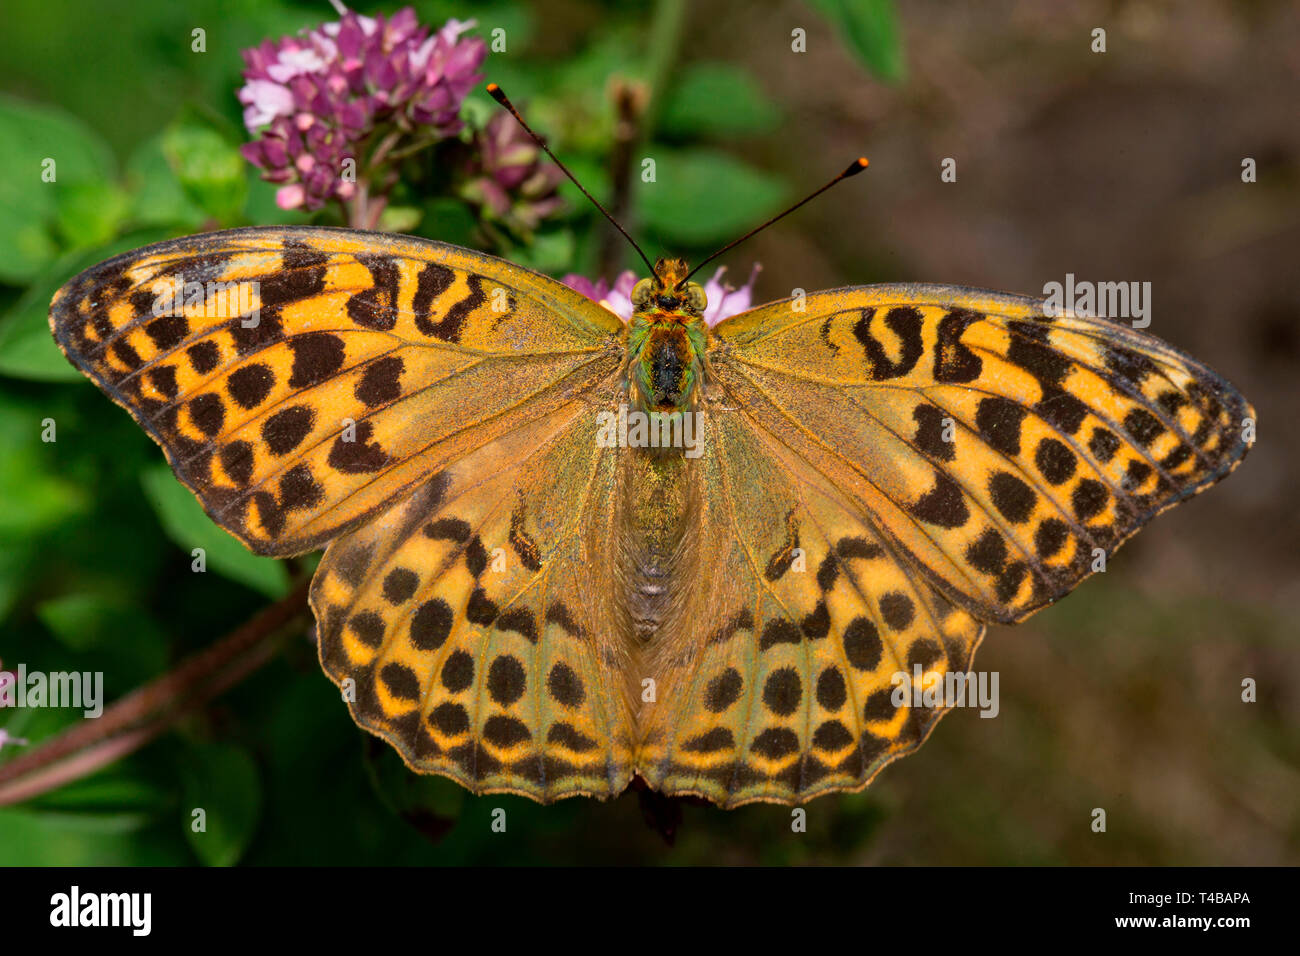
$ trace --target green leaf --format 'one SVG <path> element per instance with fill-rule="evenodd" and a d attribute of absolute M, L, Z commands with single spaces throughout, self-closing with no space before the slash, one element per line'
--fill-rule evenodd
<path fill-rule="evenodd" d="M 231 866 L 238 862 L 248 845 L 256 828 L 261 808 L 261 787 L 256 766 L 250 755 L 237 745 L 214 742 L 191 742 L 181 760 L 181 773 L 184 797 L 183 824 L 189 843 L 204 864 L 210 866 Z M 198 832 L 194 829 L 200 819 L 204 828 Z M 195 810 L 201 810 L 202 814 L 196 817 Z"/>
<path fill-rule="evenodd" d="M 91 590 L 68 594 L 36 604 L 35 611 L 38 617 L 63 644 L 75 650 L 84 651 L 96 646 L 121 647 L 123 642 L 131 642 L 135 647 L 164 646 L 165 638 L 161 631 L 143 610 L 134 606 L 120 593 Z"/>
<path fill-rule="evenodd" d="M 901 82 L 906 73 L 897 12 L 893 0 L 809 0 L 810 4 L 832 23 L 848 47 L 867 68 L 879 78 L 891 83 Z"/>
<path fill-rule="evenodd" d="M 104 595 L 88 593 L 66 595 L 38 604 L 35 609 L 37 616 L 62 643 L 76 650 L 84 650 L 98 643 L 102 635 L 107 621 L 125 610 L 123 602 Z"/>
<path fill-rule="evenodd" d="M 135 150 L 127 164 L 127 180 L 132 190 L 131 219 L 139 225 L 174 226 L 182 230 L 192 230 L 200 227 L 205 217 L 203 210 L 192 201 L 177 178 L 163 150 L 163 135 L 159 134 L 148 140 Z"/>
<path fill-rule="evenodd" d="M 76 118 L 57 109 L 8 97 L 0 97 L 0 281 L 21 284 L 31 279 L 54 258 L 58 251 L 48 232 L 62 195 L 72 186 L 88 182 L 109 183 L 116 174 L 112 154 L 101 138 Z"/>
<path fill-rule="evenodd" d="M 571 230 L 565 229 L 559 231 L 536 235 L 530 245 L 522 246 L 510 251 L 509 258 L 526 267 L 547 274 L 559 274 L 573 271 L 575 255 L 575 237 Z"/>
<path fill-rule="evenodd" d="M 111 182 L 88 181 L 69 185 L 60 195 L 56 219 L 59 231 L 70 247 L 98 246 L 111 240 L 116 235 L 129 210 L 130 200 L 126 192 Z"/>
<path fill-rule="evenodd" d="M 662 241 L 697 246 L 729 240 L 778 211 L 786 192 L 783 182 L 775 176 L 755 169 L 720 151 L 698 149 L 674 151 L 661 149 L 654 151 L 656 182 L 645 183 L 638 177 L 633 181 L 636 198 L 647 231 Z"/>
<path fill-rule="evenodd" d="M 660 121 L 665 133 L 683 136 L 704 136 L 717 138 L 764 133 L 773 130 L 780 122 L 780 111 L 767 97 L 749 72 L 734 66 L 718 63 L 700 63 L 689 68 L 674 82 Z"/>
<path fill-rule="evenodd" d="M 248 195 L 243 211 L 244 220 L 259 225 L 289 225 L 306 224 L 312 222 L 312 215 L 300 209 L 288 210 L 280 208 L 274 199 L 279 186 L 261 179 L 250 166 L 247 173 Z"/>
<path fill-rule="evenodd" d="M 77 780 L 41 795 L 26 805 L 30 809 L 70 812 L 114 813 L 131 812 L 157 814 L 166 809 L 169 801 L 174 808 L 175 799 L 154 785 L 127 775 L 120 763 L 88 777 Z"/>
<path fill-rule="evenodd" d="M 172 123 L 163 134 L 162 146 L 165 157 L 187 195 L 212 218 L 224 225 L 236 222 L 247 198 L 248 186 L 245 162 L 238 149 L 210 125 L 196 117 L 187 115 Z"/>
<path fill-rule="evenodd" d="M 192 553 L 195 548 L 204 549 L 207 568 L 271 597 L 281 597 L 288 591 L 289 574 L 281 563 L 273 559 L 254 555 L 238 540 L 216 524 L 206 515 L 194 494 L 177 480 L 168 466 L 156 465 L 144 470 L 141 477 L 145 492 L 168 536 L 186 552 Z"/>
<path fill-rule="evenodd" d="M 379 222 L 379 231 L 410 234 L 419 226 L 424 210 L 414 206 L 389 206 L 382 211 Z"/>
<path fill-rule="evenodd" d="M 118 254 L 165 238 L 168 234 L 161 230 L 144 230 L 94 249 L 67 254 L 41 273 L 13 307 L 0 321 L 0 374 L 25 379 L 62 382 L 85 381 L 84 377 L 64 356 L 53 339 L 48 322 L 49 304 L 55 292 L 66 282 L 85 268 Z"/>
<path fill-rule="evenodd" d="M 29 538 L 89 508 L 89 496 L 82 486 L 59 475 L 53 466 L 58 459 L 58 445 L 41 440 L 47 425 L 39 412 L 19 404 L 0 401 L 0 465 L 0 527 L 0 541 Z"/>
<path fill-rule="evenodd" d="M 458 820 L 464 806 L 466 791 L 454 782 L 443 777 L 411 773 L 391 747 L 367 743 L 365 757 L 366 770 L 375 793 L 386 808 L 432 840 L 439 840 Z"/>

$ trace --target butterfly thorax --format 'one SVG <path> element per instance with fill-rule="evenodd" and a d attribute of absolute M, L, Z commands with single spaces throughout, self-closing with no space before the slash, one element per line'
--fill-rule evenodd
<path fill-rule="evenodd" d="M 654 276 L 638 283 L 631 294 L 634 310 L 627 332 L 627 362 L 628 396 L 633 407 L 644 413 L 669 413 L 693 410 L 697 403 L 703 374 L 708 332 L 702 315 L 707 302 L 699 284 L 683 281 L 688 271 L 686 262 L 679 259 L 659 259 L 656 264 Z"/>

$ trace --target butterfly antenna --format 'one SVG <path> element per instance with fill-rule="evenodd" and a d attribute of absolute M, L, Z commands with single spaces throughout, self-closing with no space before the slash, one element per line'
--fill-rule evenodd
<path fill-rule="evenodd" d="M 694 267 L 675 287 L 679 287 L 706 265 L 740 244 L 796 210 L 840 182 L 865 170 L 869 164 L 865 157 L 859 157 L 844 170 L 824 185 L 798 202 L 754 228 L 710 255 Z"/>
<path fill-rule="evenodd" d="M 552 152 L 543 138 L 533 131 L 497 83 L 489 83 L 486 88 L 487 92 L 514 117 L 524 130 L 581 192 L 608 220 L 627 240 L 646 264 L 650 274 L 654 275 L 654 266 L 640 247 L 631 236 L 604 206 L 589 193 L 569 170 Z"/>

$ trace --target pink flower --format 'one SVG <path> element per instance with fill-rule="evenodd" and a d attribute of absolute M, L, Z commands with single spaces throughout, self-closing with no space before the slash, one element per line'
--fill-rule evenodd
<path fill-rule="evenodd" d="M 728 318 L 752 308 L 753 287 L 762 266 L 755 262 L 747 282 L 737 289 L 721 281 L 727 267 L 719 267 L 713 276 L 703 286 L 708 303 L 704 315 L 705 322 L 711 327 Z M 633 310 L 630 294 L 637 280 L 637 273 L 627 269 L 617 277 L 612 287 L 602 278 L 594 282 L 574 273 L 567 275 L 561 280 L 567 285 L 599 303 L 626 321 L 630 320 Z"/>
<path fill-rule="evenodd" d="M 327 200 L 350 198 L 370 156 L 365 155 L 377 140 L 395 133 L 397 141 L 387 144 L 391 152 L 416 141 L 435 141 L 458 135 L 463 125 L 459 113 L 466 95 L 483 77 L 477 72 L 488 52 L 482 39 L 460 37 L 474 22 L 452 20 L 431 35 L 408 6 L 389 17 L 364 17 L 339 6 L 340 20 L 243 51 L 245 84 L 238 92 L 247 129 L 257 138 L 240 149 L 246 159 L 262 170 L 265 180 L 301 188 L 279 190 L 276 201 L 284 208 L 319 209 Z"/>
<path fill-rule="evenodd" d="M 539 148 L 512 116 L 503 111 L 494 114 L 475 136 L 476 154 L 468 165 L 469 178 L 460 188 L 461 196 L 479 209 L 484 218 L 500 221 L 515 231 L 526 235 L 536 229 L 542 220 L 559 209 L 562 202 L 556 190 L 564 177 L 559 168 L 547 161 Z"/>
<path fill-rule="evenodd" d="M 756 262 L 752 267 L 749 279 L 738 289 L 723 283 L 722 279 L 726 266 L 719 267 L 712 278 L 703 285 L 708 304 L 704 314 L 705 322 L 711 327 L 732 316 L 751 309 L 754 285 L 762 266 Z"/>
<path fill-rule="evenodd" d="M 11 736 L 8 731 L 0 727 L 0 751 L 5 746 L 10 744 L 20 746 L 28 745 L 28 740 Z"/>
<path fill-rule="evenodd" d="M 593 282 L 585 277 L 577 274 L 568 274 L 560 281 L 608 309 L 626 322 L 630 319 L 633 311 L 630 294 L 638 279 L 637 273 L 632 270 L 626 270 L 617 276 L 612 286 L 603 277 Z"/>

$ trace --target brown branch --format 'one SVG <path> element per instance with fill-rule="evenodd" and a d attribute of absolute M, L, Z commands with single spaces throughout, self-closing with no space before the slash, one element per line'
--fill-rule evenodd
<path fill-rule="evenodd" d="M 303 579 L 288 595 L 258 613 L 254 618 L 214 644 L 182 661 L 176 668 L 151 683 L 142 686 L 106 709 L 100 718 L 77 724 L 0 767 L 0 805 L 18 802 L 78 778 L 139 748 L 175 723 L 180 716 L 206 704 L 267 662 L 273 656 L 276 641 L 299 616 L 306 621 L 309 579 Z"/>

